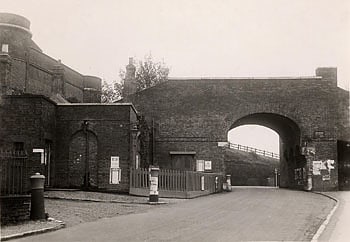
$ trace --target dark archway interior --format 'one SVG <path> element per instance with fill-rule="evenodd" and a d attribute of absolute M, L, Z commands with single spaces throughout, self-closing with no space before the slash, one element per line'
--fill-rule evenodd
<path fill-rule="evenodd" d="M 303 186 L 303 177 L 300 177 L 300 182 L 294 173 L 296 169 L 304 167 L 306 162 L 304 157 L 300 153 L 300 141 L 301 133 L 300 129 L 296 123 L 292 120 L 284 116 L 276 114 L 270 113 L 255 113 L 243 117 L 235 121 L 230 128 L 230 130 L 242 125 L 259 125 L 267 127 L 275 131 L 279 134 L 280 138 L 280 187 L 299 188 L 297 187 Z"/>

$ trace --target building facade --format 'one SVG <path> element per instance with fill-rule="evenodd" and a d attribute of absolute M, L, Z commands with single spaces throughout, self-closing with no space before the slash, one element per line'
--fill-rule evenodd
<path fill-rule="evenodd" d="M 128 192 L 129 184 L 129 168 L 140 165 L 140 152 L 138 122 L 138 115 L 132 104 L 101 104 L 101 79 L 93 76 L 84 75 L 45 54 L 31 38 L 30 23 L 25 17 L 7 13 L 0 13 L 0 82 L 1 90 L 0 113 L 1 117 L 0 134 L 0 150 L 9 150 L 24 151 L 27 155 L 27 162 L 28 172 L 25 178 L 26 187 L 29 191 L 29 176 L 39 172 L 46 175 L 46 187 L 75 188 L 110 190 L 121 192 Z"/>

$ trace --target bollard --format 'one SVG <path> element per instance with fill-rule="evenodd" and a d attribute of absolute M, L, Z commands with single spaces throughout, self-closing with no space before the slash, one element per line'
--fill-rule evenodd
<path fill-rule="evenodd" d="M 33 220 L 45 219 L 45 215 L 44 196 L 44 186 L 45 176 L 41 175 L 39 174 L 41 173 L 36 173 L 36 174 L 30 177 L 31 187 L 31 203 L 30 218 Z"/>
<path fill-rule="evenodd" d="M 227 190 L 228 191 L 232 191 L 231 184 L 231 175 L 227 174 L 226 176 Z"/>
<path fill-rule="evenodd" d="M 154 204 L 158 203 L 159 196 L 158 187 L 158 181 L 159 171 L 159 167 L 154 166 L 150 166 L 149 168 L 150 172 L 150 187 L 149 202 Z"/>

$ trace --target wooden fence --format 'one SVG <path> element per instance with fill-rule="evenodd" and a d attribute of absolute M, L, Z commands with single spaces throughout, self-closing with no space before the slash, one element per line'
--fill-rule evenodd
<path fill-rule="evenodd" d="M 279 154 L 271 152 L 264 150 L 259 149 L 251 147 L 238 144 L 229 143 L 228 141 L 228 148 L 233 149 L 234 149 L 246 152 L 252 152 L 256 154 L 265 156 L 273 158 L 278 159 L 280 158 Z"/>
<path fill-rule="evenodd" d="M 171 170 L 167 170 L 161 169 L 159 173 L 158 181 L 159 197 L 166 197 L 190 198 L 208 194 L 222 191 L 222 187 L 224 180 L 224 176 L 220 174 L 214 173 L 206 173 L 189 171 Z M 150 173 L 148 169 L 144 169 L 131 169 L 130 176 L 130 194 L 136 195 L 147 196 L 149 195 L 149 179 Z"/>
<path fill-rule="evenodd" d="M 1 181 L 0 179 L 1 194 L 2 196 L 13 195 L 19 195 L 26 194 L 27 190 L 26 189 L 27 167 L 27 154 L 23 151 L 4 151 L 0 150 L 0 169 Z"/>

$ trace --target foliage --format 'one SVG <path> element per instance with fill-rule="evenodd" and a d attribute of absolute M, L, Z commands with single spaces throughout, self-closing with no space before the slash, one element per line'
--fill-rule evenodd
<path fill-rule="evenodd" d="M 136 73 L 137 91 L 140 91 L 145 89 L 156 85 L 167 80 L 168 79 L 169 69 L 165 64 L 164 62 L 157 62 L 153 61 L 151 54 L 148 55 L 144 57 L 146 58 L 142 61 L 139 61 L 138 65 L 136 67 Z"/>
<path fill-rule="evenodd" d="M 136 62 L 136 69 L 135 78 L 137 85 L 137 92 L 156 85 L 167 80 L 168 79 L 169 69 L 164 62 L 158 62 L 154 61 L 151 54 L 147 54 L 144 59 Z M 124 70 L 120 70 L 119 76 L 121 80 L 120 83 L 114 80 L 112 84 L 104 81 L 102 85 L 102 93 L 101 100 L 103 103 L 114 102 L 122 98 L 122 92 L 126 74 Z"/>
<path fill-rule="evenodd" d="M 114 83 L 109 83 L 105 81 L 103 81 L 102 85 L 101 102 L 104 103 L 111 103 L 116 101 L 120 99 L 122 95 L 123 84 L 122 86 L 122 84 L 115 81 L 112 82 Z"/>

